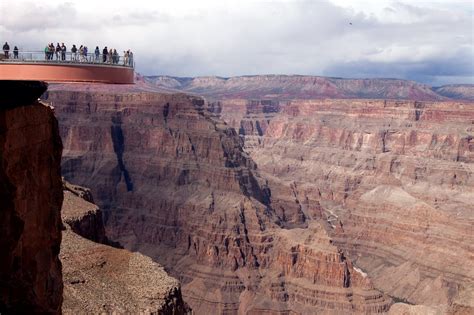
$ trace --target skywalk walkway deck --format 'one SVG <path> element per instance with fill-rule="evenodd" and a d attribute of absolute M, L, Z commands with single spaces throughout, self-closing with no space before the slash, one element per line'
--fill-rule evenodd
<path fill-rule="evenodd" d="M 82 56 L 78 54 L 67 53 L 64 57 L 59 54 L 59 56 L 54 55 L 50 58 L 43 52 L 21 52 L 16 56 L 11 53 L 8 59 L 4 57 L 0 58 L 0 80 L 33 81 L 60 82 L 87 82 L 117 84 L 134 84 L 134 64 L 133 60 L 122 56 L 116 56 L 112 58 L 103 58 L 103 55 L 90 54 L 86 56 Z"/>

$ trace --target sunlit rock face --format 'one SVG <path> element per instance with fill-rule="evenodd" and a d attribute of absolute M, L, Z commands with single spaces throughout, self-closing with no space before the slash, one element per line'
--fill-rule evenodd
<path fill-rule="evenodd" d="M 0 99 L 0 220 L 1 224 L 0 235 L 0 313 L 11 314 L 36 313 L 61 314 L 62 288 L 61 262 L 58 258 L 61 240 L 61 227 L 60 212 L 62 200 L 62 187 L 60 170 L 61 152 L 62 148 L 57 121 L 51 108 L 36 101 L 48 86 L 43 82 L 22 82 L 0 81 L 1 94 Z"/>
<path fill-rule="evenodd" d="M 392 300 L 374 288 L 370 278 L 361 270 L 356 268 L 344 252 L 335 244 L 327 230 L 322 207 L 315 198 L 302 199 L 289 197 L 288 185 L 276 182 L 274 178 L 264 176 L 252 157 L 245 151 L 239 132 L 208 111 L 209 107 L 201 98 L 177 94 L 170 94 L 94 91 L 82 90 L 76 87 L 74 92 L 57 89 L 49 93 L 47 101 L 53 103 L 60 122 L 62 139 L 64 143 L 63 174 L 71 182 L 90 187 L 95 201 L 103 210 L 107 237 L 129 249 L 149 256 L 162 265 L 181 281 L 183 297 L 197 314 L 220 313 L 285 314 L 290 310 L 304 314 L 323 312 L 336 314 L 351 313 L 383 312 L 389 309 Z"/>
<path fill-rule="evenodd" d="M 209 105 L 209 110 L 240 132 L 246 150 L 258 166 L 261 176 L 266 178 L 272 194 L 272 202 L 285 204 L 285 214 L 293 200 L 294 212 L 301 208 L 307 221 L 322 218 L 332 242 L 345 251 L 357 267 L 371 278 L 376 288 L 402 301 L 430 306 L 443 305 L 459 310 L 470 312 L 473 306 L 474 258 L 474 179 L 473 174 L 474 152 L 474 106 L 472 102 L 454 101 L 432 102 L 368 100 L 307 100 L 283 101 L 228 99 L 214 102 Z M 302 222 L 298 216 L 293 216 L 293 224 Z"/>

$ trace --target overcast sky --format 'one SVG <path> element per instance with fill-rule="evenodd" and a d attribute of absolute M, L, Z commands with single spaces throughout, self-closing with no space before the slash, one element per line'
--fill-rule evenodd
<path fill-rule="evenodd" d="M 84 44 L 93 50 L 96 45 L 123 50 L 130 49 L 134 52 L 138 72 L 147 75 L 197 76 L 210 75 L 227 76 L 261 74 L 300 74 L 347 77 L 392 77 L 410 79 L 433 85 L 456 83 L 474 83 L 474 46 L 473 32 L 474 2 L 470 0 L 393 1 L 389 0 L 205 0 L 105 1 L 96 0 L 66 1 L 10 1 L 2 0 L 0 4 L 0 40 L 25 50 L 42 50 L 46 42 L 64 42 L 68 46 Z"/>

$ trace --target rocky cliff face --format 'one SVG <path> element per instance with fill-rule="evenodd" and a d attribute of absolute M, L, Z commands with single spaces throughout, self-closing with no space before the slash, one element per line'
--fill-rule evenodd
<path fill-rule="evenodd" d="M 61 313 L 62 294 L 62 283 L 61 264 L 58 257 L 61 240 L 61 228 L 60 211 L 62 200 L 62 187 L 60 169 L 61 152 L 62 148 L 57 122 L 51 109 L 36 100 L 46 90 L 46 84 L 39 82 L 0 82 L 2 93 L 0 100 L 0 221 L 2 225 L 0 232 L 0 313 L 48 313 L 57 314 Z"/>
<path fill-rule="evenodd" d="M 391 302 L 387 296 L 374 289 L 369 277 L 354 267 L 349 258 L 333 243 L 322 220 L 308 222 L 305 212 L 320 213 L 320 207 L 312 198 L 308 200 L 274 196 L 274 192 L 287 192 L 287 185 L 275 185 L 271 190 L 268 186 L 272 181 L 262 176 L 254 161 L 243 149 L 241 140 L 235 130 L 207 112 L 205 104 L 201 99 L 184 95 L 141 93 L 123 93 L 50 91 L 48 100 L 54 103 L 59 120 L 64 144 L 63 175 L 69 180 L 91 188 L 96 202 L 103 208 L 107 235 L 127 248 L 148 255 L 161 264 L 181 281 L 184 298 L 197 314 L 218 313 L 251 313 L 286 314 L 290 309 L 307 315 L 317 312 L 338 313 L 375 313 L 387 310 Z"/>
<path fill-rule="evenodd" d="M 293 209 L 285 207 L 286 213 L 290 212 L 294 223 L 302 225 L 313 220 L 325 221 L 326 230 L 335 244 L 348 252 L 358 268 L 374 280 L 375 287 L 392 296 L 413 303 L 431 306 L 442 305 L 453 307 L 462 296 L 471 296 L 474 280 L 473 232 L 474 184 L 473 170 L 474 154 L 474 107 L 472 103 L 460 102 L 432 102 L 357 100 L 296 101 L 280 102 L 233 100 L 223 100 L 210 105 L 210 110 L 240 131 L 247 150 L 258 165 L 261 176 L 267 178 L 273 197 L 288 205 L 292 200 L 297 202 Z M 472 299 L 461 298 L 459 309 L 473 311 Z M 297 215 L 301 210 L 305 216 Z"/>
<path fill-rule="evenodd" d="M 422 101 L 447 99 L 446 97 L 438 93 L 428 86 L 417 82 L 397 79 L 348 79 L 312 76 L 290 75 L 258 75 L 226 78 L 214 77 L 179 78 L 175 77 L 159 76 L 145 77 L 146 81 L 152 86 L 159 88 L 173 89 L 205 96 L 211 99 L 218 100 L 231 98 L 238 99 L 276 99 L 280 100 L 301 99 L 347 98 L 388 99 L 402 99 Z M 451 93 L 449 97 L 458 95 Z"/>
<path fill-rule="evenodd" d="M 63 239 L 60 256 L 63 263 L 64 283 L 64 295 L 63 314 L 92 313 L 135 313 L 140 312 L 158 314 L 187 314 L 191 312 L 183 301 L 178 281 L 167 274 L 162 267 L 150 259 L 138 253 L 134 253 L 97 243 L 99 241 L 109 243 L 105 236 L 101 211 L 95 204 L 91 203 L 90 194 L 88 189 L 65 182 L 64 199 L 62 210 L 62 218 L 66 228 L 63 232 Z"/>

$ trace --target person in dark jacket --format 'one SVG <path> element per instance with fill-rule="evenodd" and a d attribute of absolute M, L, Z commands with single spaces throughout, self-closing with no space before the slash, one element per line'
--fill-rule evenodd
<path fill-rule="evenodd" d="M 9 52 L 10 48 L 7 42 L 5 42 L 5 44 L 3 46 L 4 55 L 7 60 L 9 57 Z"/>
<path fill-rule="evenodd" d="M 13 51 L 14 55 L 14 59 L 18 59 L 19 57 L 19 50 L 17 46 L 15 46 Z"/>
<path fill-rule="evenodd" d="M 105 46 L 102 53 L 103 53 L 103 62 L 105 63 L 107 60 L 108 51 L 107 46 Z"/>
<path fill-rule="evenodd" d="M 55 49 L 55 47 L 53 43 L 50 43 L 49 48 L 49 60 L 53 60 L 54 53 Z"/>
<path fill-rule="evenodd" d="M 60 59 L 61 47 L 58 42 L 55 49 L 55 56 L 56 60 L 59 60 Z"/>
<path fill-rule="evenodd" d="M 77 61 L 77 48 L 75 44 L 73 44 L 73 47 L 71 49 L 72 57 L 72 61 Z"/>
<path fill-rule="evenodd" d="M 66 53 L 67 49 L 64 43 L 63 42 L 60 48 L 61 48 L 61 60 L 64 61 L 66 60 Z"/>

